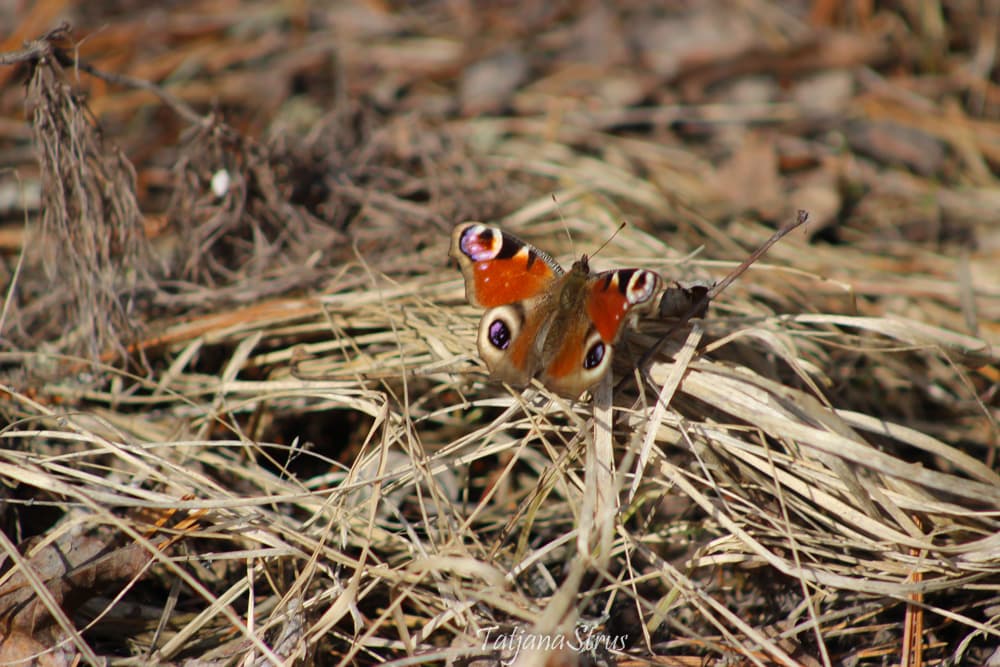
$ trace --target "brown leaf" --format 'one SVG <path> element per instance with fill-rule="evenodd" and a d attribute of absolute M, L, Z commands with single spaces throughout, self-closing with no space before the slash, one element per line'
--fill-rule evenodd
<path fill-rule="evenodd" d="M 67 667 L 75 661 L 76 653 L 71 644 L 62 642 L 66 637 L 57 625 L 52 628 L 41 631 L 35 636 L 19 629 L 6 634 L 6 630 L 0 629 L 0 665 L 21 664 L 36 667 Z"/>
<path fill-rule="evenodd" d="M 784 197 L 781 181 L 778 171 L 778 158 L 772 139 L 760 133 L 754 132 L 746 135 L 744 140 L 727 162 L 720 167 L 715 176 L 717 189 L 731 201 L 738 210 L 751 210 L 759 212 L 763 217 L 774 219 L 778 218 L 783 207 Z"/>
<path fill-rule="evenodd" d="M 665 289 L 660 301 L 659 310 L 659 316 L 663 319 L 675 319 L 686 316 L 692 309 L 698 308 L 690 317 L 703 318 L 706 314 L 711 301 L 705 298 L 712 285 L 696 281 L 684 283 L 673 281 L 671 285 Z"/>
<path fill-rule="evenodd" d="M 882 163 L 903 165 L 924 176 L 934 175 L 940 172 L 946 155 L 944 145 L 935 137 L 914 127 L 902 125 L 889 120 L 859 120 L 852 121 L 846 128 L 846 136 L 849 143 L 857 152 L 864 154 Z"/>
<path fill-rule="evenodd" d="M 107 540 L 65 532 L 58 541 L 47 545 L 29 557 L 26 563 L 43 582 L 50 595 L 68 616 L 81 605 L 114 584 L 131 579 L 141 572 L 151 560 L 149 552 L 142 546 L 134 543 L 102 554 L 107 548 Z M 0 591 L 0 663 L 7 663 L 33 655 L 66 639 L 64 631 L 55 623 L 51 613 L 30 583 L 23 570 L 18 570 L 11 575 Z M 57 654 L 49 653 L 49 659 L 55 662 L 41 664 L 61 665 Z"/>
<path fill-rule="evenodd" d="M 507 49 L 466 68 L 463 74 L 460 86 L 461 107 L 464 115 L 472 115 L 485 112 L 496 112 L 509 103 L 514 91 L 526 77 L 528 70 L 528 62 L 520 51 L 513 49 Z"/>

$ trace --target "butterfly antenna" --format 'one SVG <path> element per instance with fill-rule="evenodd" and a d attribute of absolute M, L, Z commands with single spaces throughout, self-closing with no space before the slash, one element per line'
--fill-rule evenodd
<path fill-rule="evenodd" d="M 601 252 L 627 225 L 627 221 L 622 221 L 615 231 L 606 239 L 602 245 L 597 248 L 591 255 L 591 257 L 595 256 Z"/>
<path fill-rule="evenodd" d="M 562 211 L 560 202 L 556 193 L 552 193 L 551 197 L 555 205 L 565 231 L 575 254 L 575 243 L 567 222 Z M 589 257 L 594 257 L 604 249 L 627 225 L 627 221 L 622 221 L 617 228 Z"/>
<path fill-rule="evenodd" d="M 572 249 L 575 255 L 575 244 L 567 222 L 563 214 L 558 196 L 555 192 L 552 192 L 551 198 L 555 205 L 555 207 L 571 245 Z"/>

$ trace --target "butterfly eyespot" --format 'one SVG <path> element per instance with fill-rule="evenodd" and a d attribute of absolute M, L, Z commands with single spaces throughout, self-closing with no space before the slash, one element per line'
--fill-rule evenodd
<path fill-rule="evenodd" d="M 604 343 L 599 341 L 591 345 L 587 351 L 583 364 L 584 368 L 589 370 L 599 366 L 605 357 L 606 347 Z"/>
<path fill-rule="evenodd" d="M 500 350 L 506 350 L 510 345 L 512 338 L 512 334 L 510 329 L 506 322 L 501 319 L 496 319 L 490 323 L 487 337 L 491 345 Z"/>
<path fill-rule="evenodd" d="M 497 230 L 481 224 L 476 224 L 468 227 L 463 231 L 459 240 L 459 248 L 466 256 L 474 261 L 481 261 L 494 259 L 500 256 L 504 244 L 502 234 Z"/>
<path fill-rule="evenodd" d="M 654 272 L 643 270 L 634 270 L 634 272 L 628 281 L 625 288 L 625 292 L 628 302 L 634 305 L 648 301 L 652 297 L 658 286 L 659 280 L 659 276 Z"/>

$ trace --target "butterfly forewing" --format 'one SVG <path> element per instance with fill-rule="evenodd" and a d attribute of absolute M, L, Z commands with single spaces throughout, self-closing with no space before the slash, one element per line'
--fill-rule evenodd
<path fill-rule="evenodd" d="M 468 300 L 475 305 L 488 308 L 525 300 L 541 295 L 562 272 L 561 268 L 546 254 L 536 250 L 519 239 L 496 228 L 476 223 L 469 223 L 456 228 L 453 237 L 451 255 L 459 260 L 466 278 Z"/>
<path fill-rule="evenodd" d="M 615 342 L 621 330 L 624 319 L 632 308 L 650 303 L 659 289 L 660 279 L 655 272 L 639 269 L 620 269 L 601 273 L 596 276 L 590 286 L 590 297 L 587 305 L 588 315 L 604 341 L 611 343 Z"/>

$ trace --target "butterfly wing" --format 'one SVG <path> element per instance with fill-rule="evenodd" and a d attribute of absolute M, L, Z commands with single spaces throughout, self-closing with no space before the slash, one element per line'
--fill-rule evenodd
<path fill-rule="evenodd" d="M 466 223 L 457 226 L 453 232 L 450 255 L 458 261 L 465 279 L 466 297 L 470 303 L 490 309 L 483 315 L 478 336 L 478 348 L 492 375 L 500 380 L 516 386 L 526 385 L 539 369 L 541 344 L 547 333 L 552 311 L 550 304 L 555 285 L 564 273 L 560 266 L 547 254 L 496 227 L 477 223 Z"/>
<path fill-rule="evenodd" d="M 547 254 L 499 228 L 479 223 L 463 223 L 453 230 L 450 256 L 457 260 L 465 278 L 466 296 L 469 302 L 480 307 L 489 308 L 531 299 L 545 292 L 563 272 L 562 268 Z"/>
<path fill-rule="evenodd" d="M 630 314 L 636 309 L 651 306 L 660 288 L 661 280 L 656 272 L 640 269 L 621 269 L 590 275 L 585 262 L 578 262 L 568 276 L 564 290 L 580 290 L 580 296 L 576 297 L 569 293 L 560 298 L 560 310 L 553 319 L 552 329 L 561 332 L 550 340 L 543 351 L 543 367 L 540 379 L 546 386 L 562 395 L 575 398 L 598 382 L 611 367 L 612 346 L 618 339 Z M 573 288 L 574 276 L 583 276 L 580 287 Z"/>

